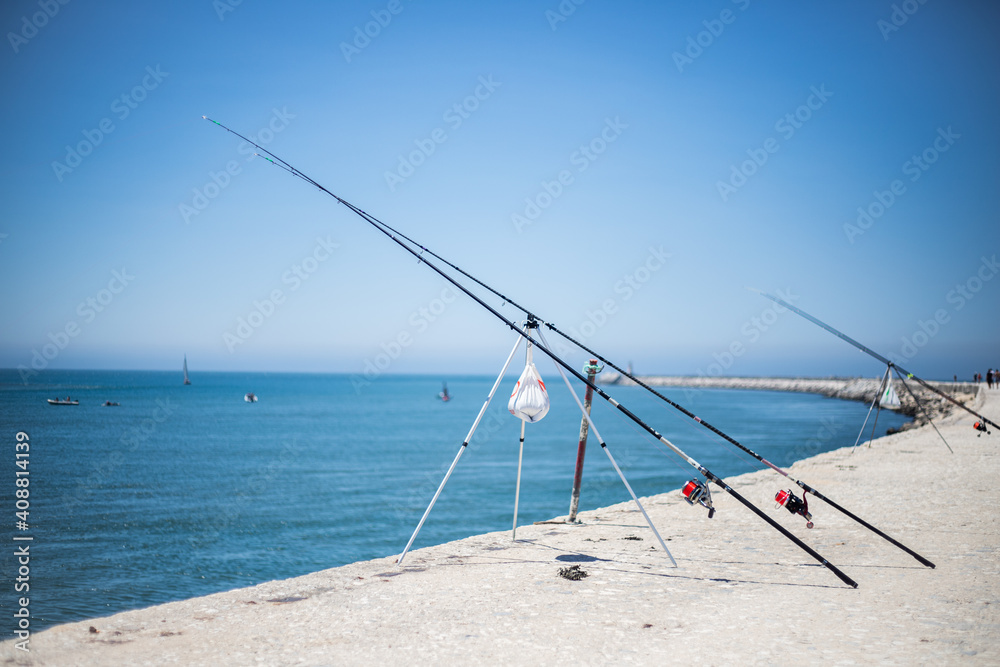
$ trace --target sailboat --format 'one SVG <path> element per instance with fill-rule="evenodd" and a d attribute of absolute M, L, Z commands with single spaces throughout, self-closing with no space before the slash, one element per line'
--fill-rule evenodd
<path fill-rule="evenodd" d="M 184 380 L 183 383 L 185 385 L 190 385 L 191 382 L 188 376 L 188 370 L 187 366 L 186 355 L 184 356 L 183 369 Z"/>

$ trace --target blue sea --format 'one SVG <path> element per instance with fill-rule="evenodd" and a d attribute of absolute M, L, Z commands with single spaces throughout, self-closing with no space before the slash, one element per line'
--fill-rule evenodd
<path fill-rule="evenodd" d="M 46 371 L 26 385 L 15 371 L 0 371 L 2 566 L 1 608 L 5 617 L 24 593 L 15 592 L 16 546 L 30 544 L 30 606 L 33 632 L 54 625 L 299 575 L 360 560 L 395 555 L 401 552 L 468 432 L 493 383 L 495 377 L 382 376 L 362 387 L 348 375 L 191 372 L 191 386 L 184 386 L 179 372 Z M 805 394 L 668 388 L 661 392 L 778 465 L 854 443 L 868 406 Z M 414 545 L 418 548 L 512 526 L 520 422 L 505 410 L 516 376 L 506 379 Z M 568 513 L 581 415 L 562 381 L 551 373 L 545 377 L 553 407 L 543 421 L 527 425 L 518 523 L 523 525 Z M 595 424 L 639 497 L 680 488 L 696 472 L 597 396 L 592 414 Z M 759 463 L 638 387 L 609 386 L 609 393 L 717 475 L 730 476 L 762 468 Z M 629 496 L 592 434 L 587 447 L 580 511 L 630 500 Z M 26 466 L 30 483 L 26 526 L 17 527 L 16 472 Z M 29 436 L 28 464 L 16 465 L 16 433 Z M 877 432 L 903 424 L 904 417 L 882 413 Z M 46 398 L 78 398 L 79 406 L 50 406 Z M 438 400 L 443 381 L 447 381 L 451 401 Z M 260 397 L 255 404 L 243 400 L 248 391 Z"/>

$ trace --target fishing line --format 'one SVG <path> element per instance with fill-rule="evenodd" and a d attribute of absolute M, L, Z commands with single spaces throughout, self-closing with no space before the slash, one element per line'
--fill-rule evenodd
<path fill-rule="evenodd" d="M 512 330 L 516 332 L 608 402 L 662 442 L 710 481 L 718 486 L 832 572 L 847 585 L 856 588 L 858 584 L 817 552 L 729 486 L 722 478 L 718 477 L 648 425 L 644 421 L 575 369 L 544 345 L 514 323 L 432 262 L 423 257 L 423 263 L 487 310 Z M 371 216 L 330 191 L 266 149 L 213 119 L 212 122 L 255 146 L 288 167 L 288 171 L 315 186 L 349 208 L 417 259 L 421 255 L 400 239 L 401 235 L 378 222 Z M 508 298 L 503 297 L 507 301 L 515 303 Z M 495 295 L 500 293 L 490 289 Z"/>

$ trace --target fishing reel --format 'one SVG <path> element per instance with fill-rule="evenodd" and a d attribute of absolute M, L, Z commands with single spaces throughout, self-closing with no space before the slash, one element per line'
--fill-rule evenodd
<path fill-rule="evenodd" d="M 709 510 L 708 518 L 714 517 L 715 509 L 712 502 L 710 491 L 706 483 L 696 479 L 690 479 L 682 489 L 682 493 L 687 503 L 692 506 L 697 503 Z"/>
<path fill-rule="evenodd" d="M 975 421 L 974 428 L 978 431 L 977 436 L 978 439 L 984 431 L 988 435 L 991 433 L 988 431 L 985 423 L 981 421 Z"/>
<path fill-rule="evenodd" d="M 809 530 L 814 527 L 811 514 L 808 510 L 808 504 L 804 493 L 801 499 L 794 494 L 791 490 L 780 490 L 775 497 L 776 503 L 780 506 L 784 506 L 790 513 L 800 515 L 807 520 L 806 526 Z"/>

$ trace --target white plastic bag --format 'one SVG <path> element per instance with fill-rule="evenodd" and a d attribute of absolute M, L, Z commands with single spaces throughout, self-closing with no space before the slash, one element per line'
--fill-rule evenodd
<path fill-rule="evenodd" d="M 548 413 L 550 406 L 549 398 L 543 382 L 534 364 L 528 363 L 518 381 L 508 403 L 508 409 L 511 414 L 527 422 L 533 423 L 541 420 Z"/>
<path fill-rule="evenodd" d="M 880 405 L 882 408 L 895 409 L 899 409 L 901 406 L 900 400 L 894 389 L 891 376 L 887 378 L 887 385 L 880 398 Z"/>

